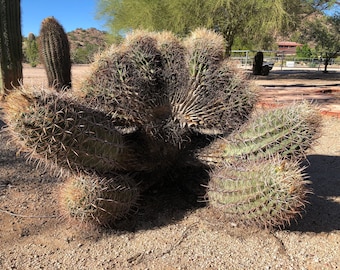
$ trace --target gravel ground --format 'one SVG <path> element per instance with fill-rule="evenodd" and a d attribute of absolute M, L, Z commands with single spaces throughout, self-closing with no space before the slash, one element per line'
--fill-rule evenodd
<path fill-rule="evenodd" d="M 340 269 L 340 118 L 323 117 L 323 125 L 322 136 L 308 154 L 308 172 L 314 193 L 310 197 L 310 203 L 302 219 L 283 230 L 270 231 L 242 227 L 224 220 L 212 213 L 208 207 L 195 202 L 190 195 L 180 187 L 172 184 L 153 188 L 145 196 L 136 213 L 126 220 L 120 222 L 113 230 L 98 230 L 84 226 L 77 226 L 59 217 L 56 196 L 61 181 L 37 169 L 31 164 L 27 164 L 12 145 L 6 143 L 5 133 L 0 133 L 0 269 L 229 269 Z"/>

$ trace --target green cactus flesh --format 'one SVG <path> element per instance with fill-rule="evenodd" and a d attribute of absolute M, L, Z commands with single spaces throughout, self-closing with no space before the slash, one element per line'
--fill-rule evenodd
<path fill-rule="evenodd" d="M 0 0 L 0 95 L 4 94 L 6 90 L 12 89 L 15 87 L 19 86 L 22 81 L 23 76 L 22 71 L 22 62 L 23 58 L 22 47 L 21 18 L 20 0 Z"/>
<path fill-rule="evenodd" d="M 49 17 L 44 19 L 41 25 L 40 33 L 39 38 L 39 50 L 47 75 L 49 87 L 53 87 L 58 90 L 70 88 L 71 86 L 71 69 L 70 48 L 68 39 L 66 34 L 63 28 L 59 23 L 54 17 Z"/>
<path fill-rule="evenodd" d="M 123 136 L 116 128 L 114 123 L 111 118 L 102 113 L 86 107 L 78 103 L 73 99 L 54 94 L 38 93 L 37 95 L 25 94 L 19 91 L 10 95 L 7 99 L 5 110 L 7 117 L 6 121 L 14 136 L 15 140 L 21 147 L 23 151 L 28 152 L 30 157 L 36 158 L 46 164 L 58 168 L 58 167 L 74 169 L 89 169 L 101 172 L 118 171 L 116 170 L 138 169 L 141 164 L 136 160 L 136 156 L 125 141 Z"/>
<path fill-rule="evenodd" d="M 297 162 L 289 161 L 284 161 L 277 158 L 252 162 L 239 163 L 232 165 L 225 164 L 214 169 L 211 174 L 207 195 L 210 204 L 213 209 L 217 209 L 226 215 L 229 220 L 238 223 L 246 225 L 255 225 L 261 227 L 283 227 L 299 216 L 306 203 L 306 196 L 310 192 L 301 169 Z"/>
<path fill-rule="evenodd" d="M 247 117 L 252 110 L 256 100 L 253 88 L 243 73 L 237 71 L 232 66 L 233 64 L 223 59 L 223 38 L 214 32 L 205 30 L 197 30 L 184 43 L 169 33 L 160 34 L 137 31 L 129 35 L 125 41 L 119 46 L 114 46 L 100 56 L 94 64 L 94 70 L 84 84 L 82 89 L 86 100 L 109 114 L 113 113 L 123 116 L 130 121 L 132 125 L 137 125 L 151 135 L 179 143 L 192 131 L 205 134 L 224 134 L 230 132 L 246 121 Z M 213 45 L 206 47 L 213 40 Z"/>
<path fill-rule="evenodd" d="M 200 29 L 193 32 L 183 41 L 168 32 L 158 33 L 139 31 L 132 32 L 120 45 L 114 45 L 97 57 L 89 76 L 78 91 L 48 93 L 44 91 L 16 91 L 7 96 L 4 105 L 5 120 L 13 139 L 29 157 L 58 171 L 65 170 L 68 176 L 81 173 L 67 181 L 68 188 L 81 181 L 101 192 L 112 182 L 96 175 L 110 175 L 114 173 L 134 173 L 143 189 L 148 189 L 154 182 L 169 180 L 168 174 L 193 166 L 200 169 L 215 168 L 212 173 L 207 194 L 211 206 L 245 223 L 256 223 L 265 227 L 282 226 L 298 215 L 303 208 L 306 192 L 304 177 L 297 165 L 318 135 L 320 118 L 314 107 L 307 103 L 303 103 L 254 115 L 253 110 L 256 103 L 255 88 L 244 73 L 237 70 L 232 62 L 225 58 L 223 37 L 211 31 Z M 67 210 L 71 216 L 81 219 L 101 219 L 102 212 L 97 215 L 91 207 L 90 216 L 85 215 L 85 208 L 80 207 L 80 214 L 75 210 Z M 96 209 L 107 208 L 96 203 Z M 79 209 L 73 206 L 66 209 Z M 85 172 L 93 174 L 84 176 Z"/>
<path fill-rule="evenodd" d="M 287 158 L 300 159 L 304 158 L 305 152 L 316 139 L 319 135 L 320 120 L 321 120 L 319 113 L 312 105 L 307 102 L 303 102 L 298 104 L 294 104 L 287 107 L 264 112 L 255 115 L 246 124 L 226 138 L 221 138 L 217 140 L 196 155 L 202 161 L 211 165 L 226 162 L 232 163 L 238 159 L 256 159 L 267 158 L 279 154 L 283 157 Z"/>
<path fill-rule="evenodd" d="M 69 177 L 62 186 L 59 191 L 59 202 L 62 215 L 68 218 L 88 224 L 88 223 L 97 224 L 103 226 L 108 226 L 117 220 L 126 217 L 134 206 L 135 206 L 139 197 L 139 192 L 137 186 L 131 177 L 127 175 L 118 175 L 110 177 L 99 177 L 98 175 L 90 174 L 77 174 Z"/>

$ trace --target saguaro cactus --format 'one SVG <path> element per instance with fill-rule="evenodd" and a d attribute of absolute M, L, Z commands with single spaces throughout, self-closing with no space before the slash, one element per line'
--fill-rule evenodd
<path fill-rule="evenodd" d="M 21 19 L 20 0 L 0 0 L 0 70 L 0 95 L 4 93 L 6 89 L 8 90 L 19 85 L 23 77 L 22 72 L 22 60 L 23 56 L 22 51 Z"/>
<path fill-rule="evenodd" d="M 39 44 L 39 48 L 41 60 L 45 67 L 48 79 L 49 86 L 59 90 L 71 87 L 71 71 L 70 48 L 68 39 L 66 34 L 63 28 L 59 23 L 54 17 L 48 17 L 42 21 L 40 32 Z"/>

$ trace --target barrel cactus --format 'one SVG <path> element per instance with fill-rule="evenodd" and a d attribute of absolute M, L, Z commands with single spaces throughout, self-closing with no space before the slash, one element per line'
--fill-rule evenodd
<path fill-rule="evenodd" d="M 58 90 L 70 88 L 71 86 L 71 71 L 70 48 L 68 39 L 66 34 L 63 28 L 57 20 L 53 17 L 49 17 L 42 20 L 39 36 L 39 50 L 41 61 L 44 65 L 47 74 L 48 82 L 49 87 L 53 87 Z"/>
<path fill-rule="evenodd" d="M 249 225 L 270 228 L 278 226 L 282 227 L 298 217 L 303 210 L 307 202 L 307 196 L 310 191 L 306 184 L 308 183 L 305 179 L 302 169 L 296 161 L 287 161 L 276 157 L 269 160 L 259 160 L 247 162 L 237 162 L 233 164 L 222 164 L 211 172 L 210 180 L 207 193 L 208 199 L 212 208 L 224 214 L 229 220 L 238 224 Z"/>
<path fill-rule="evenodd" d="M 168 180 L 171 173 L 189 171 L 184 169 L 191 166 L 210 172 L 207 194 L 209 205 L 239 222 L 266 227 L 284 226 L 299 215 L 303 208 L 308 191 L 304 175 L 299 167 L 302 158 L 317 136 L 320 122 L 315 109 L 309 103 L 295 104 L 288 108 L 274 110 L 260 115 L 254 112 L 257 98 L 256 89 L 244 73 L 236 69 L 234 63 L 224 57 L 224 39 L 215 32 L 199 28 L 182 41 L 169 32 L 158 33 L 142 31 L 136 31 L 128 35 L 121 45 L 114 45 L 97 57 L 91 72 L 82 85 L 80 91 L 43 93 L 34 94 L 18 92 L 9 96 L 4 110 L 10 131 L 16 143 L 32 157 L 46 164 L 69 171 L 69 179 L 60 199 L 70 215 L 78 218 L 77 209 L 81 209 L 79 216 L 81 220 L 90 204 L 86 199 L 86 207 L 82 208 L 83 195 L 78 195 L 80 182 L 98 188 L 84 188 L 93 191 L 84 197 L 98 198 L 97 190 L 109 189 L 111 181 L 101 180 L 116 175 L 133 175 L 139 181 L 138 189 L 148 189 L 154 182 Z M 108 211 L 113 220 L 121 216 L 120 212 Z M 100 219 L 91 207 L 91 218 Z M 109 223 L 106 214 L 104 220 L 98 223 Z M 121 191 L 114 188 L 116 194 Z"/>
<path fill-rule="evenodd" d="M 132 168 L 136 170 L 142 166 L 142 162 L 137 161 L 138 154 L 133 152 L 133 149 L 125 139 L 123 134 L 118 130 L 119 123 L 113 122 L 111 118 L 102 113 L 86 107 L 74 99 L 65 95 L 60 95 L 43 91 L 34 92 L 31 88 L 30 91 L 17 91 L 12 93 L 7 98 L 4 110 L 7 116 L 6 122 L 15 142 L 19 145 L 22 151 L 27 153 L 28 159 L 36 159 L 41 164 L 62 174 L 70 171 L 77 171 L 83 169 L 97 171 L 103 173 L 114 171 L 127 170 Z"/>
<path fill-rule="evenodd" d="M 82 90 L 85 97 L 89 102 L 98 102 L 100 107 L 107 113 L 127 117 L 131 124 L 138 126 L 151 136 L 157 136 L 177 144 L 186 139 L 189 133 L 194 132 L 205 134 L 223 135 L 233 130 L 246 121 L 254 106 L 257 97 L 252 90 L 254 86 L 246 79 L 244 74 L 234 69 L 232 64 L 223 57 L 224 45 L 223 38 L 212 31 L 198 29 L 182 43 L 173 35 L 169 33 L 152 33 L 141 31 L 137 31 L 129 35 L 122 45 L 112 47 L 97 59 L 92 73 L 86 81 Z"/>
<path fill-rule="evenodd" d="M 62 185 L 59 191 L 59 202 L 61 211 L 63 216 L 71 221 L 77 221 L 86 225 L 95 225 L 99 224 L 103 226 L 110 226 L 116 220 L 126 217 L 137 204 L 139 197 L 139 191 L 135 182 L 129 175 L 115 175 L 108 177 L 101 177 L 95 174 L 88 174 L 82 173 L 69 176 Z"/>
<path fill-rule="evenodd" d="M 318 137 L 320 133 L 319 129 L 321 120 L 320 115 L 315 109 L 313 105 L 306 101 L 301 103 L 295 104 L 282 108 L 270 110 L 255 114 L 246 124 L 226 138 L 218 138 L 206 148 L 197 153 L 197 157 L 203 162 L 212 165 L 216 165 L 224 163 L 232 163 L 238 160 L 252 160 L 268 158 L 279 155 L 287 159 L 302 160 L 305 156 L 305 151 L 310 148 Z"/>

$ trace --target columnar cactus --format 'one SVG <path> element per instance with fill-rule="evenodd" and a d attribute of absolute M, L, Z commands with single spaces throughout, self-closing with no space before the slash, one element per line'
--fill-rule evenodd
<path fill-rule="evenodd" d="M 20 0 L 0 0 L 0 95 L 4 94 L 5 91 L 13 88 L 20 85 L 23 77 L 22 72 L 22 60 L 23 56 L 22 51 L 21 19 Z"/>
<path fill-rule="evenodd" d="M 71 86 L 71 68 L 70 51 L 69 42 L 66 34 L 63 28 L 59 23 L 54 17 L 48 17 L 42 21 L 41 25 L 39 41 L 39 49 L 41 60 L 44 65 L 47 74 L 48 82 L 49 87 L 53 87 L 58 90 L 70 88 Z"/>

